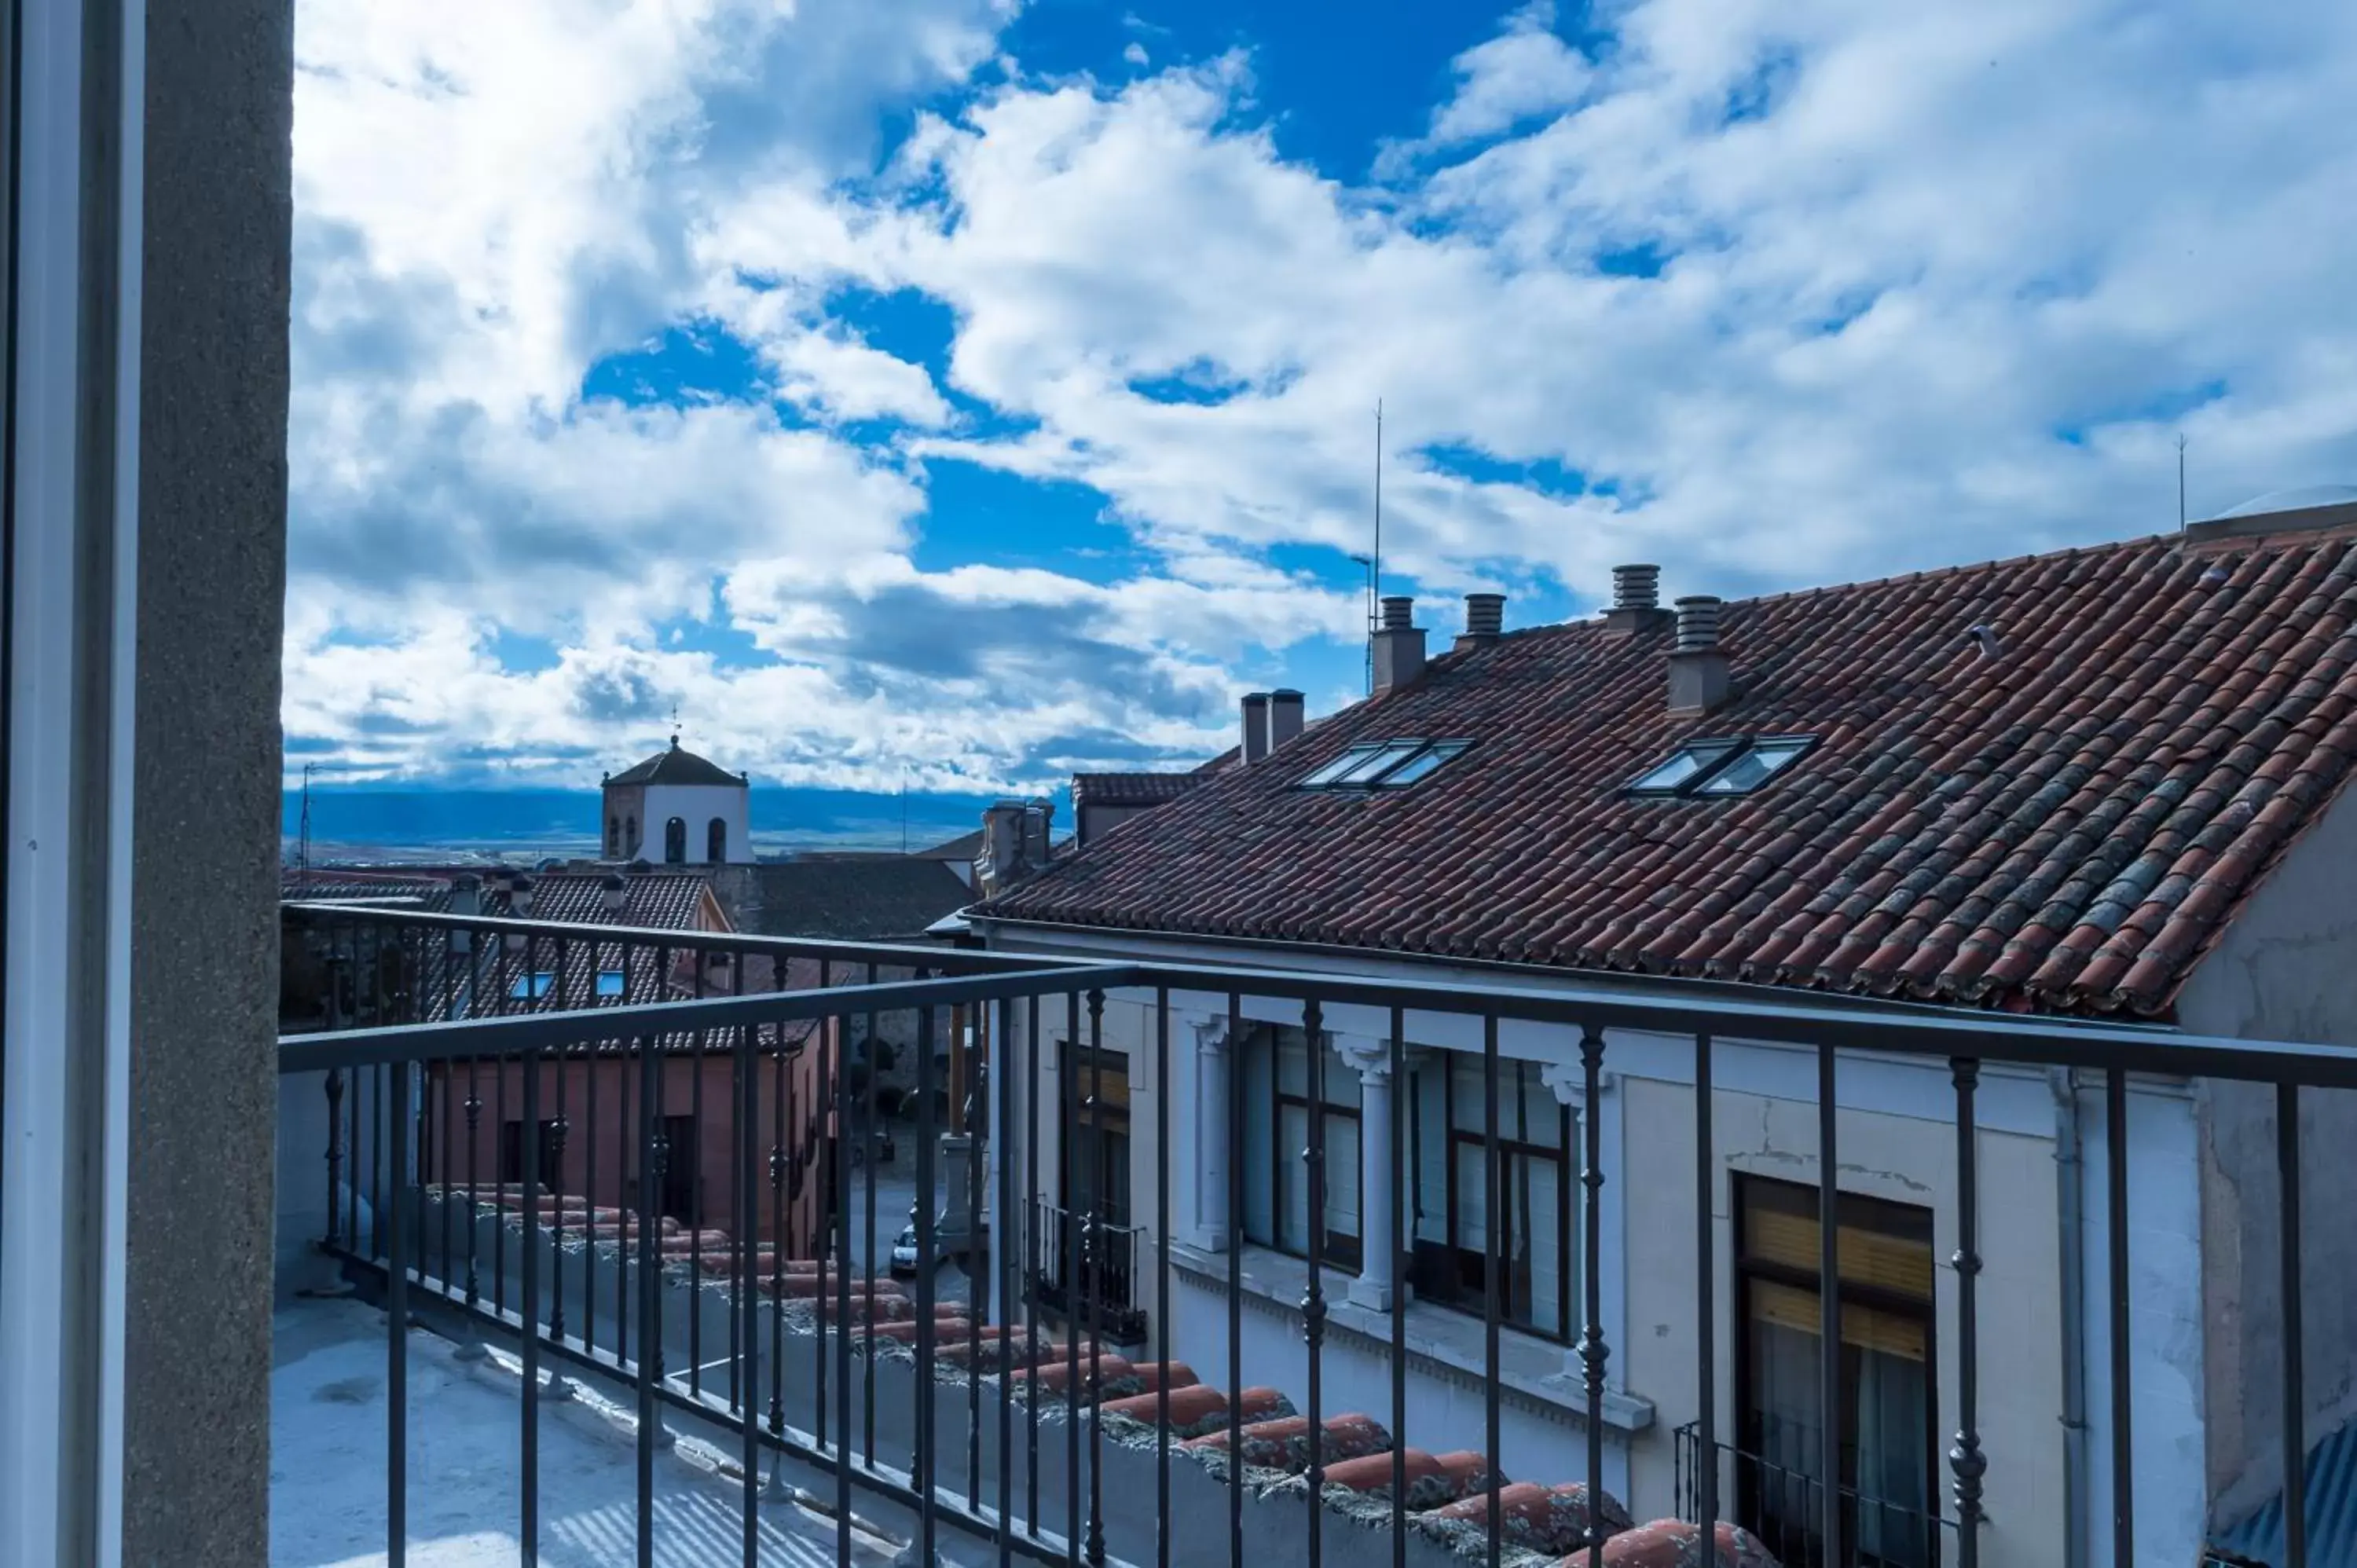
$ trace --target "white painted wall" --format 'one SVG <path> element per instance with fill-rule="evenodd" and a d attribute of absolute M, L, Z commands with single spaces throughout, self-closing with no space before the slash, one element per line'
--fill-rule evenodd
<path fill-rule="evenodd" d="M 665 826 L 670 818 L 680 817 L 686 822 L 686 864 L 705 864 L 708 822 L 716 816 L 728 823 L 727 864 L 746 864 L 757 859 L 749 842 L 749 789 L 741 786 L 657 786 L 645 788 L 639 855 L 658 865 L 664 862 Z"/>

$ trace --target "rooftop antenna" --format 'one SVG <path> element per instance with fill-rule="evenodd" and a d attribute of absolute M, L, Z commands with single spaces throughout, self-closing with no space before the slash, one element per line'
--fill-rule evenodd
<path fill-rule="evenodd" d="M 1375 414 L 1373 549 L 1369 564 L 1368 637 L 1365 672 L 1368 695 L 1372 696 L 1374 670 L 1373 646 L 1380 611 L 1382 557 L 1383 401 L 1379 398 Z"/>
<path fill-rule="evenodd" d="M 679 704 L 675 700 L 672 714 L 672 730 L 671 744 L 675 748 L 679 746 L 680 709 Z"/>
<path fill-rule="evenodd" d="M 2187 525 L 2186 478 L 2186 451 L 2189 440 L 2181 431 L 2177 438 L 2179 523 L 2180 535 L 2185 532 Z"/>

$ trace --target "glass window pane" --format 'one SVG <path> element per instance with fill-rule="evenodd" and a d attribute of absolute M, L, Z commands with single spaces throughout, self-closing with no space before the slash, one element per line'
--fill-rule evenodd
<path fill-rule="evenodd" d="M 1417 755 L 1425 746 L 1420 739 L 1390 742 L 1334 779 L 1331 783 L 1339 789 L 1369 784 L 1392 768 Z"/>
<path fill-rule="evenodd" d="M 1738 756 L 1697 788 L 1696 793 L 1709 795 L 1728 795 L 1747 793 L 1757 789 L 1798 758 L 1811 744 L 1805 740 L 1760 742 Z"/>
<path fill-rule="evenodd" d="M 1372 755 L 1383 749 L 1381 743 L 1362 743 L 1351 746 L 1336 758 L 1301 780 L 1302 788 L 1318 788 L 1327 786 Z"/>
<path fill-rule="evenodd" d="M 1280 1106 L 1279 1170 L 1281 1195 L 1281 1230 L 1276 1245 L 1288 1251 L 1307 1252 L 1308 1218 L 1307 1167 L 1301 1156 L 1308 1143 L 1307 1111 L 1299 1105 Z"/>
<path fill-rule="evenodd" d="M 1636 792 L 1670 792 L 1683 788 L 1723 760 L 1738 748 L 1734 743 L 1710 743 L 1684 747 L 1668 759 L 1635 780 L 1627 788 Z"/>
<path fill-rule="evenodd" d="M 597 981 L 597 995 L 601 998 L 619 998 L 625 994 L 624 973 L 619 970 L 601 971 Z"/>
<path fill-rule="evenodd" d="M 1466 750 L 1470 743 L 1454 741 L 1433 744 L 1379 779 L 1378 787 L 1386 789 L 1404 788 L 1424 779 Z"/>
<path fill-rule="evenodd" d="M 1355 1118 L 1329 1113 L 1325 1120 L 1325 1168 L 1327 1226 L 1329 1233 L 1362 1238 L 1366 1235 L 1361 1208 L 1360 1122 Z M 1377 1226 L 1387 1233 L 1391 1217 L 1386 1213 L 1376 1218 Z"/>

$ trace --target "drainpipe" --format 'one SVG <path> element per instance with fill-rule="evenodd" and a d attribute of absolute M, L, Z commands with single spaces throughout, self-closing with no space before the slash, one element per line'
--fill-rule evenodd
<path fill-rule="evenodd" d="M 2086 1371 L 2083 1190 L 2083 1144 L 2076 1069 L 2050 1069 L 2049 1078 L 2055 1106 L 2055 1162 L 2057 1165 L 2062 1405 L 2061 1420 L 2065 1430 L 2065 1568 L 2083 1568 L 2087 1561 L 2086 1480 L 2087 1464 Z"/>

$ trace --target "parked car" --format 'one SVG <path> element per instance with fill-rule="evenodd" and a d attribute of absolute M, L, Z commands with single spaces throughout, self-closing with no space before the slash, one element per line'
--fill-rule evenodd
<path fill-rule="evenodd" d="M 916 1227 L 912 1224 L 905 1228 L 894 1243 L 890 1253 L 889 1271 L 895 1276 L 913 1275 L 917 1273 L 919 1243 Z"/>

